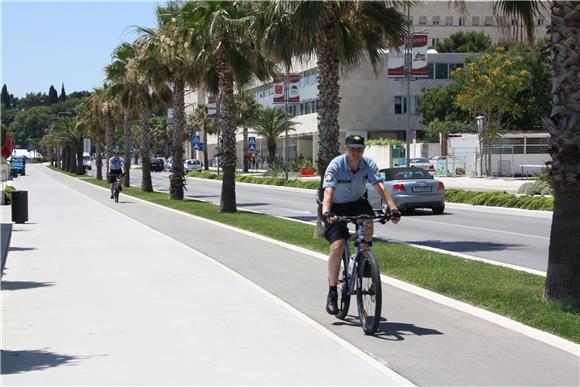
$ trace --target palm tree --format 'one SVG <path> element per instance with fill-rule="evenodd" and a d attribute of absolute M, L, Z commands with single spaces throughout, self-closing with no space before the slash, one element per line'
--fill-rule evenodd
<path fill-rule="evenodd" d="M 208 113 L 207 105 L 198 105 L 191 116 L 192 128 L 203 133 L 203 137 L 204 149 L 203 153 L 204 155 L 204 169 L 209 171 L 208 156 L 207 144 L 208 138 L 208 134 L 213 135 L 217 134 L 217 125 L 216 120 L 207 117 Z"/>
<path fill-rule="evenodd" d="M 95 145 L 96 157 L 96 177 L 98 180 L 102 180 L 102 138 L 104 133 L 103 108 L 103 88 L 95 88 L 88 99 L 88 103 L 90 104 L 90 112 L 87 118 L 88 119 L 92 120 L 93 124 L 91 127 L 90 134 Z"/>
<path fill-rule="evenodd" d="M 243 172 L 248 173 L 248 160 L 246 156 L 248 153 L 248 126 L 254 124 L 259 106 L 251 95 L 243 91 L 239 91 L 235 96 L 236 108 L 236 124 L 239 128 L 241 126 L 243 130 Z"/>
<path fill-rule="evenodd" d="M 138 30 L 145 39 L 155 42 L 157 66 L 155 72 L 160 81 L 167 81 L 172 89 L 173 125 L 173 138 L 171 149 L 173 163 L 172 172 L 170 176 L 170 198 L 176 200 L 182 200 L 184 196 L 185 180 L 185 172 L 183 164 L 184 158 L 184 144 L 186 127 L 184 98 L 186 85 L 197 86 L 201 73 L 195 65 L 195 49 L 199 44 L 201 37 L 190 28 L 186 28 L 178 19 L 182 12 L 182 3 L 170 1 L 165 7 L 158 7 L 156 11 L 159 28 L 154 29 L 139 27 Z"/>
<path fill-rule="evenodd" d="M 339 154 L 338 137 L 339 132 L 338 117 L 340 105 L 339 89 L 340 69 L 354 67 L 364 59 L 369 59 L 377 74 L 382 57 L 380 53 L 389 47 L 398 47 L 407 29 L 403 14 L 396 9 L 405 3 L 394 1 L 339 1 L 274 1 L 262 4 L 261 18 L 258 24 L 265 49 L 276 58 L 284 62 L 287 70 L 290 65 L 291 58 L 295 56 L 306 58 L 316 55 L 319 75 L 318 90 L 320 104 L 318 110 L 318 127 L 319 139 L 318 170 L 321 177 L 318 195 L 320 203 L 323 198 L 322 184 L 325 171 L 331 160 Z M 318 219 L 315 235 L 321 235 L 321 220 Z"/>
<path fill-rule="evenodd" d="M 285 132 L 286 127 L 285 124 L 285 114 L 283 109 L 267 107 L 259 110 L 256 118 L 254 130 L 256 134 L 266 139 L 268 151 L 268 162 L 271 168 L 276 157 L 277 145 L 277 140 L 280 135 Z M 288 130 L 294 130 L 295 123 L 289 119 L 288 124 Z"/>
<path fill-rule="evenodd" d="M 235 181 L 235 170 L 237 161 L 236 150 L 236 124 L 234 90 L 234 81 L 240 88 L 256 77 L 262 81 L 271 76 L 273 67 L 262 55 L 253 24 L 258 14 L 257 9 L 251 2 L 199 1 L 185 3 L 177 20 L 194 29 L 196 37 L 204 37 L 197 46 L 196 67 L 202 71 L 201 78 L 208 91 L 216 94 L 219 88 L 220 104 L 220 138 L 219 142 L 220 162 L 223 168 L 223 176 L 220 206 L 220 212 L 236 212 Z"/>
<path fill-rule="evenodd" d="M 544 299 L 548 301 L 561 299 L 580 302 L 580 239 L 577 235 L 580 224 L 580 108 L 578 101 L 577 75 L 580 71 L 579 60 L 571 60 L 577 52 L 578 40 L 576 28 L 580 23 L 580 3 L 572 1 L 553 1 L 550 5 L 551 22 L 549 47 L 552 59 L 551 65 L 552 103 L 550 116 L 545 120 L 550 136 L 550 152 L 552 159 L 550 175 L 554 191 L 554 208 L 550 238 L 549 255 Z M 525 1 L 502 1 L 494 2 L 494 12 L 509 16 L 516 15 L 522 19 L 529 45 L 533 47 L 535 18 L 545 9 L 545 3 L 537 0 Z M 464 1 L 456 1 L 459 7 L 464 6 Z"/>

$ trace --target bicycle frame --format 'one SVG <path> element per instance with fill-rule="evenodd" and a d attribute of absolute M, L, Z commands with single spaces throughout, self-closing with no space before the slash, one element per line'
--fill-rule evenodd
<path fill-rule="evenodd" d="M 365 241 L 366 224 L 365 226 L 362 220 L 361 222 L 356 224 L 356 229 L 355 234 L 347 239 L 345 244 L 345 248 L 343 256 L 343 262 L 346 274 L 346 282 L 349 295 L 354 295 L 356 290 L 356 285 L 357 275 L 356 275 L 358 268 L 361 250 L 360 243 L 367 243 L 369 251 L 371 247 L 369 243 Z M 350 241 L 354 239 L 355 245 L 355 252 L 356 252 L 352 267 L 350 267 Z"/>

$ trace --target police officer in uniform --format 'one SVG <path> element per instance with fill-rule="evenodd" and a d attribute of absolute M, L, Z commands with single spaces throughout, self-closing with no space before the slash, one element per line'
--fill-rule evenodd
<path fill-rule="evenodd" d="M 334 315 L 338 313 L 337 296 L 337 283 L 346 241 L 349 235 L 347 226 L 336 222 L 338 216 L 355 216 L 365 214 L 374 215 L 373 210 L 366 197 L 366 184 L 368 180 L 375 188 L 392 214 L 392 222 L 396 224 L 400 219 L 400 214 L 391 196 L 384 186 L 382 178 L 378 174 L 378 169 L 375 162 L 371 159 L 363 156 L 366 142 L 362 136 L 352 135 L 346 138 L 345 152 L 331 161 L 326 169 L 323 186 L 324 194 L 322 206 L 322 216 L 325 226 L 325 237 L 330 243 L 330 252 L 328 262 L 328 272 L 329 290 L 326 309 L 328 313 Z M 373 221 L 368 219 L 365 238 L 368 241 L 372 240 L 373 230 Z M 364 244 L 360 247 L 364 250 L 368 247 Z"/>

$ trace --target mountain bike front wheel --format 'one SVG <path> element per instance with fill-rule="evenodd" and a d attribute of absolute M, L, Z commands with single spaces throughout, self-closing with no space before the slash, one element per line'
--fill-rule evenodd
<path fill-rule="evenodd" d="M 363 330 L 367 334 L 374 334 L 378 328 L 381 318 L 382 296 L 382 291 L 379 268 L 375 256 L 369 251 L 362 251 L 360 257 L 358 270 L 357 287 L 357 301 L 359 317 Z"/>
<path fill-rule="evenodd" d="M 351 295 L 349 293 L 348 284 L 348 280 L 346 274 L 347 268 L 344 267 L 344 262 L 342 263 L 337 285 L 338 301 L 339 312 L 336 316 L 337 318 L 342 320 L 347 316 L 350 304 Z"/>
<path fill-rule="evenodd" d="M 119 200 L 120 188 L 120 183 L 118 182 L 116 182 L 114 190 L 114 199 L 117 204 Z"/>

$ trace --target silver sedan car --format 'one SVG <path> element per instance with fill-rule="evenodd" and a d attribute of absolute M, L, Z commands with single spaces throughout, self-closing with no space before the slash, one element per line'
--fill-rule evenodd
<path fill-rule="evenodd" d="M 393 168 L 383 169 L 379 171 L 384 180 L 385 187 L 393 198 L 398 208 L 402 211 L 411 211 L 417 208 L 431 208 L 434 214 L 443 214 L 445 207 L 445 188 L 443 183 L 434 179 L 429 172 L 421 168 L 413 167 L 399 167 Z M 382 200 L 372 185 L 368 183 L 367 188 L 369 202 L 373 208 L 382 208 Z"/>

